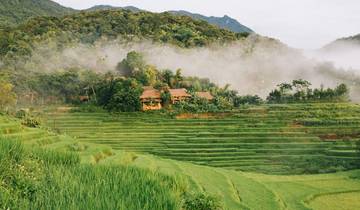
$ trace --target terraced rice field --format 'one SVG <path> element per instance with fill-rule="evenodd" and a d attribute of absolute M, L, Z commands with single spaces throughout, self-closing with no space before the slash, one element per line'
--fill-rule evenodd
<path fill-rule="evenodd" d="M 97 164 L 106 165 L 129 165 L 148 169 L 167 174 L 186 177 L 192 190 L 199 191 L 205 191 L 213 195 L 217 195 L 224 203 L 225 209 L 234 210 L 242 209 L 247 210 L 308 210 L 312 209 L 317 210 L 339 210 L 358 209 L 360 202 L 358 198 L 360 190 L 360 170 L 329 174 L 305 175 L 269 175 L 231 170 L 226 170 L 224 166 L 217 168 L 197 165 L 186 162 L 160 158 L 154 155 L 132 153 L 116 150 L 112 150 L 110 155 L 100 160 Z M 33 147 L 37 146 L 54 148 L 62 150 L 79 151 L 84 162 L 88 163 L 94 159 L 100 149 L 108 147 L 99 140 L 101 144 L 85 143 L 80 143 L 70 137 L 60 136 L 46 130 L 21 126 L 20 122 L 8 117 L 0 116 L 0 136 L 5 136 L 17 138 L 26 144 Z M 121 115 L 114 118 L 110 115 L 97 113 L 95 118 L 85 114 L 57 113 L 58 119 L 70 117 L 75 120 L 79 116 L 91 118 L 84 121 L 84 128 L 96 118 L 98 125 L 90 128 L 100 132 L 104 124 L 117 122 L 125 116 L 135 118 L 139 124 L 141 120 L 149 119 L 142 114 Z M 178 122 L 178 120 L 156 115 L 160 119 L 164 119 L 173 122 Z M 332 147 L 344 148 L 343 142 L 336 142 Z M 139 149 L 132 147 L 134 151 L 152 152 L 148 149 Z M 83 149 L 73 150 L 75 145 L 79 147 L 83 146 Z M 200 129 L 193 124 L 193 128 Z M 150 123 L 143 121 L 144 125 Z M 129 121 L 123 121 L 125 125 Z M 203 122 L 204 119 L 197 119 Z M 329 144 L 334 142 L 330 140 Z M 189 121 L 197 121 L 193 119 Z"/>
<path fill-rule="evenodd" d="M 154 154 L 161 157 L 221 168 L 245 171 L 252 171 L 281 174 L 298 173 L 314 173 L 357 168 L 360 160 L 356 153 L 355 140 L 360 140 L 360 106 L 353 104 L 296 104 L 292 105 L 270 105 L 240 109 L 231 113 L 207 116 L 206 118 L 197 115 L 198 118 L 176 118 L 165 115 L 145 113 L 125 113 L 114 115 L 106 113 L 86 113 L 56 112 L 48 113 L 47 126 L 74 137 L 81 142 L 100 144 L 110 146 L 114 149 Z"/>

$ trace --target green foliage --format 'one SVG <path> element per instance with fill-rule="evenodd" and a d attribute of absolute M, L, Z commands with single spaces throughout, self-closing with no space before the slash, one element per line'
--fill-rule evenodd
<path fill-rule="evenodd" d="M 221 210 L 223 209 L 223 205 L 218 198 L 204 193 L 194 193 L 186 195 L 184 204 L 183 206 L 184 210 Z"/>
<path fill-rule="evenodd" d="M 139 99 L 142 92 L 142 88 L 135 79 L 120 79 L 116 80 L 113 89 L 113 93 L 110 97 L 108 103 L 106 103 L 105 108 L 110 111 L 119 112 L 129 112 L 140 111 L 141 109 L 141 104 Z"/>
<path fill-rule="evenodd" d="M 92 44 L 101 39 L 106 39 L 111 40 L 119 38 L 126 40 L 150 39 L 156 42 L 169 43 L 182 47 L 189 47 L 202 46 L 217 42 L 223 43 L 239 39 L 236 33 L 226 30 L 220 29 L 203 21 L 194 20 L 189 17 L 181 16 L 175 16 L 168 13 L 133 12 L 125 10 L 111 10 L 107 11 L 82 12 L 60 18 L 54 17 L 37 17 L 15 28 L 1 31 L 0 36 L 0 57 L 10 66 L 19 65 L 32 54 L 33 47 L 38 43 L 44 41 L 49 41 L 55 43 L 58 51 L 71 44 L 80 42 L 87 44 Z"/>
<path fill-rule="evenodd" d="M 61 16 L 73 12 L 74 10 L 67 8 L 63 7 L 55 2 L 47 0 L 35 0 L 37 1 L 29 0 L 23 0 L 19 1 L 9 0 L 2 0 L 0 3 L 0 25 L 11 26 L 24 22 L 30 18 L 40 16 Z"/>
<path fill-rule="evenodd" d="M 266 100 L 270 103 L 286 103 L 307 102 L 344 102 L 349 101 L 349 90 L 346 84 L 340 84 L 334 89 L 328 88 L 324 90 L 323 86 L 320 88 L 310 89 L 311 83 L 305 80 L 300 79 L 298 80 L 294 80 L 291 84 L 287 83 L 283 83 L 278 85 L 278 89 L 272 90 Z"/>
<path fill-rule="evenodd" d="M 189 16 L 195 19 L 203 20 L 215 25 L 220 26 L 218 27 L 226 29 L 242 34 L 240 35 L 246 36 L 253 32 L 252 30 L 241 24 L 236 20 L 226 15 L 223 17 L 208 17 L 198 14 L 191 13 L 186 11 L 171 11 L 170 13 L 177 15 L 180 15 Z"/>
<path fill-rule="evenodd" d="M 234 99 L 234 106 L 236 107 L 240 107 L 242 105 L 259 105 L 265 102 L 257 95 L 246 95 L 244 96 L 239 96 Z"/>
<path fill-rule="evenodd" d="M 119 166 L 101 166 L 83 165 L 79 163 L 80 160 L 78 155 L 74 153 L 64 153 L 52 151 L 42 150 L 29 151 L 24 149 L 20 143 L 10 140 L 0 139 L 0 209 L 112 209 L 135 210 L 139 209 L 150 210 L 156 209 L 161 210 L 165 210 L 180 209 L 181 201 L 180 197 L 182 186 L 176 180 L 170 177 L 144 170 L 131 167 Z"/>
<path fill-rule="evenodd" d="M 128 53 L 126 58 L 117 65 L 117 69 L 120 74 L 120 75 L 130 77 L 128 76 L 132 76 L 136 73 L 135 72 L 144 70 L 145 66 L 146 65 L 142 54 L 136 52 L 136 51 L 132 51 Z"/>
<path fill-rule="evenodd" d="M 14 86 L 3 78 L 2 78 L 0 74 L 0 111 L 2 111 L 7 110 L 9 106 L 11 106 L 15 105 L 16 101 L 16 95 L 13 90 Z"/>
<path fill-rule="evenodd" d="M 41 120 L 37 117 L 29 115 L 26 115 L 26 116 L 22 118 L 21 124 L 28 127 L 33 128 L 37 128 L 41 126 Z"/>

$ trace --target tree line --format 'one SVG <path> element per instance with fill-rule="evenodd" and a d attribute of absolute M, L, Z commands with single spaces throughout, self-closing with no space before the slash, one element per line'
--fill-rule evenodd
<path fill-rule="evenodd" d="M 143 86 L 151 86 L 161 91 L 163 104 L 164 108 L 170 108 L 170 97 L 168 89 L 180 88 L 184 88 L 192 95 L 191 99 L 175 104 L 171 108 L 182 111 L 197 112 L 211 112 L 229 110 L 245 105 L 258 105 L 266 103 L 295 103 L 318 102 L 343 102 L 349 100 L 349 89 L 345 84 L 341 84 L 334 88 L 326 88 L 322 87 L 311 89 L 311 82 L 301 79 L 292 81 L 292 83 L 281 83 L 272 91 L 269 94 L 265 100 L 256 95 L 239 95 L 237 91 L 231 89 L 229 84 L 221 87 L 206 78 L 201 78 L 188 76 L 184 76 L 181 69 L 174 70 L 166 69 L 159 69 L 155 66 L 147 64 L 142 54 L 134 51 L 128 53 L 125 59 L 118 63 L 115 71 L 110 71 L 106 73 L 97 73 L 90 70 L 73 68 L 61 71 L 50 73 L 35 73 L 24 76 L 22 80 L 18 80 L 18 76 L 12 74 L 0 76 L 0 106 L 2 109 L 16 102 L 21 103 L 28 103 L 34 99 L 34 103 L 42 104 L 63 103 L 81 104 L 81 97 L 85 96 L 89 99 L 88 103 L 101 107 L 109 111 L 120 112 L 125 112 L 140 111 L 142 107 L 139 98 L 143 91 Z M 213 95 L 214 99 L 211 101 L 198 97 L 195 93 L 199 91 L 207 91 Z"/>

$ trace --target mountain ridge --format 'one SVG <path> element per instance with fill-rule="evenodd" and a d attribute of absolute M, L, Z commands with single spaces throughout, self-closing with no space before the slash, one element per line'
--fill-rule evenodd
<path fill-rule="evenodd" d="M 43 16 L 60 16 L 68 14 L 77 11 L 71 8 L 65 7 L 53 1 L 45 0 L 0 0 L 0 25 L 5 26 L 13 26 L 24 22 L 34 17 Z"/>
<path fill-rule="evenodd" d="M 187 16 L 197 20 L 202 20 L 207 22 L 213 25 L 215 25 L 223 29 L 226 29 L 232 31 L 236 33 L 253 33 L 254 31 L 246 26 L 239 23 L 236 19 L 232 18 L 227 15 L 222 16 L 224 17 L 206 16 L 201 14 L 193 13 L 188 11 L 182 10 L 171 10 L 169 11 L 164 11 L 174 15 Z M 108 10 L 124 9 L 127 10 L 134 12 L 146 11 L 133 6 L 120 7 L 116 7 L 109 5 L 97 5 L 92 7 L 85 10 L 86 11 Z"/>

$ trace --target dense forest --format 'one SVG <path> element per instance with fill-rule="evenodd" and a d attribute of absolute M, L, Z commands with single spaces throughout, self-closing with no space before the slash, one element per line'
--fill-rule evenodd
<path fill-rule="evenodd" d="M 1 0 L 0 5 L 0 28 L 5 26 L 7 27 L 16 25 L 24 22 L 28 20 L 33 17 L 42 16 L 62 16 L 66 14 L 69 14 L 75 11 L 74 9 L 64 7 L 52 1 L 46 0 Z"/>
<path fill-rule="evenodd" d="M 204 46 L 214 42 L 226 42 L 236 40 L 249 34 L 237 34 L 228 30 L 220 29 L 201 20 L 194 20 L 189 17 L 181 16 L 174 16 L 168 13 L 159 13 L 141 12 L 135 13 L 125 10 L 112 10 L 108 11 L 82 12 L 60 18 L 54 17 L 40 17 L 34 18 L 18 27 L 5 29 L 0 32 L 0 57 L 6 61 L 10 60 L 19 56 L 29 56 L 35 44 L 42 41 L 55 40 L 59 48 L 72 43 L 77 42 L 88 44 L 92 44 L 100 39 L 115 39 L 120 37 L 126 40 L 148 39 L 157 42 L 170 43 L 182 47 Z"/>
<path fill-rule="evenodd" d="M 106 40 L 122 40 L 126 42 L 144 40 L 149 40 L 159 43 L 167 43 L 181 47 L 199 47 L 208 45 L 212 43 L 226 43 L 246 37 L 249 34 L 239 34 L 219 28 L 201 20 L 194 20 L 189 17 L 181 16 L 175 16 L 168 13 L 133 12 L 126 10 L 106 11 L 82 12 L 69 15 L 62 17 L 36 17 L 16 27 L 0 30 L 0 66 L 3 77 L 14 86 L 14 91 L 19 95 L 28 95 L 34 91 L 38 94 L 44 95 L 43 91 L 47 91 L 46 95 L 59 96 L 57 92 L 40 85 L 46 83 L 50 83 L 54 86 L 69 86 L 73 85 L 71 75 L 77 70 L 71 69 L 59 69 L 60 72 L 49 75 L 42 70 L 27 64 L 37 46 L 41 44 L 53 51 L 60 51 L 68 47 L 80 44 L 90 46 L 94 45 L 97 41 Z M 108 69 L 109 72 L 114 69 Z M 53 83 L 57 80 L 56 84 Z"/>

